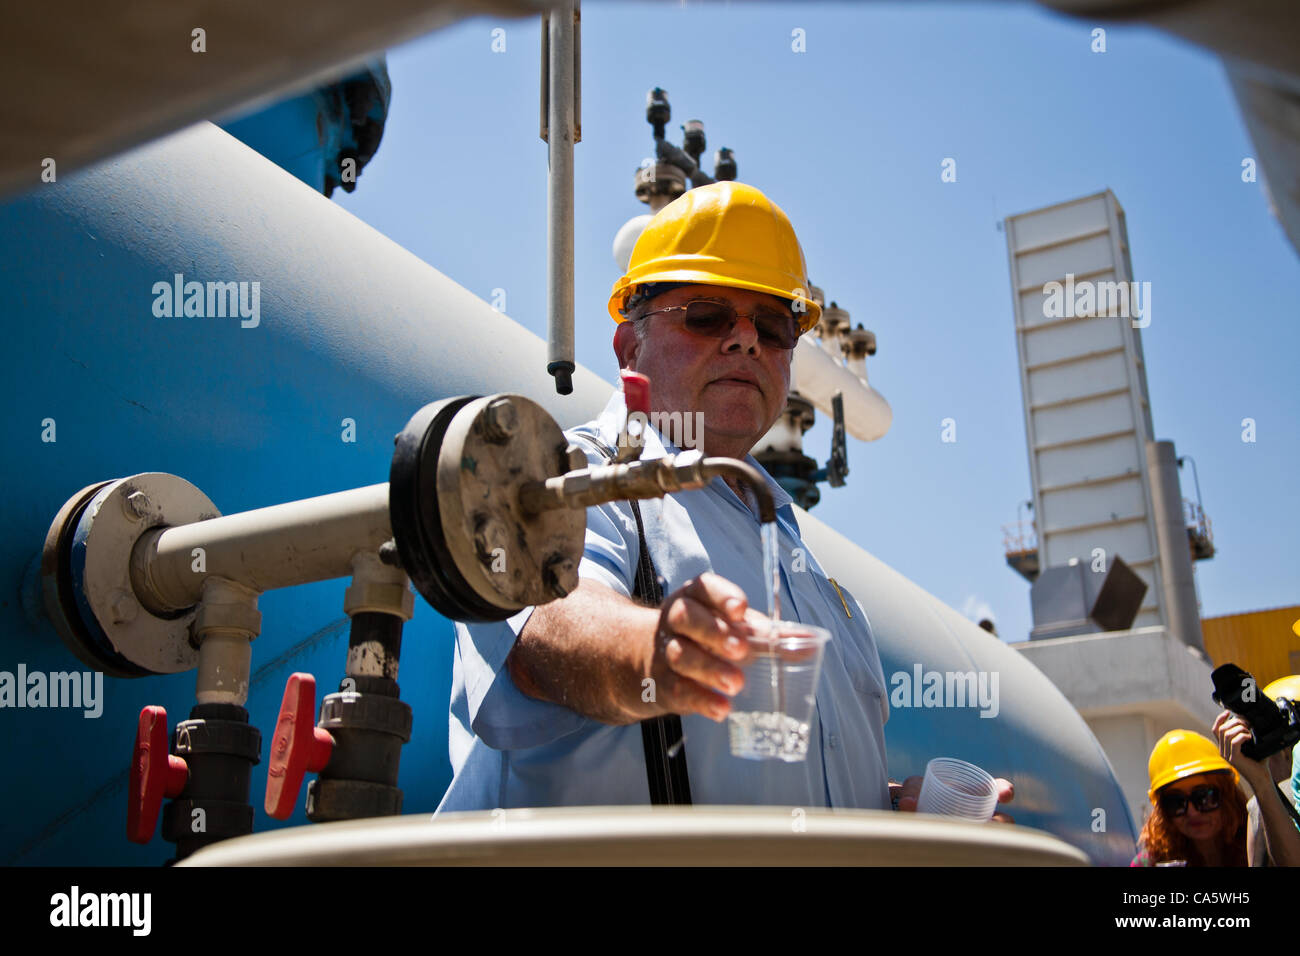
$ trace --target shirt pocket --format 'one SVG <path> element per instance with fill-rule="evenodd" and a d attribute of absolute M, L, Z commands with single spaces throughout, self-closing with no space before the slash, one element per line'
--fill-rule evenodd
<path fill-rule="evenodd" d="M 866 698 L 877 700 L 883 719 L 887 719 L 888 705 L 883 672 L 876 643 L 867 618 L 860 605 L 844 585 L 819 573 L 816 577 L 817 584 L 838 622 L 835 638 L 855 689 Z"/>

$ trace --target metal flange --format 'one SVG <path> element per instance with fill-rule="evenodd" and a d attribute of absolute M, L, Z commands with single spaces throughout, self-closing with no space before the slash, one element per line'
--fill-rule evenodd
<path fill-rule="evenodd" d="M 438 453 L 449 422 L 457 411 L 478 396 L 457 396 L 426 405 L 417 412 L 395 439 L 395 449 L 390 469 L 389 502 L 391 526 L 401 565 L 416 589 L 435 610 L 451 619 L 480 621 L 501 620 L 508 616 L 480 602 L 470 602 L 467 586 L 456 587 L 459 578 L 444 542 L 435 489 Z"/>
<path fill-rule="evenodd" d="M 571 447 L 557 424 L 541 406 L 520 395 L 495 395 L 486 397 L 462 396 L 429 405 L 416 414 L 398 438 L 390 478 L 390 508 L 394 535 L 403 566 L 417 589 L 441 614 L 461 621 L 502 621 L 526 607 L 554 601 L 576 587 L 585 531 L 585 510 L 578 508 L 527 514 L 519 505 L 519 489 L 586 465 L 585 456 Z"/>
<path fill-rule="evenodd" d="M 569 443 L 556 422 L 541 406 L 521 395 L 493 395 L 469 403 L 450 421 L 438 460 L 437 483 L 438 505 L 449 550 L 463 578 L 482 601 L 515 613 L 529 605 L 539 605 L 563 597 L 577 587 L 585 534 L 585 508 L 565 508 L 529 514 L 520 506 L 520 488 L 563 474 L 570 469 Z"/>
<path fill-rule="evenodd" d="M 83 662 L 114 677 L 136 677 L 154 673 L 173 673 L 194 668 L 199 655 L 190 638 L 195 609 L 191 608 L 171 617 L 157 616 L 140 603 L 132 585 L 130 569 L 133 547 L 145 532 L 157 526 L 186 524 L 219 516 L 219 511 L 200 490 L 177 476 L 161 473 L 145 473 L 88 487 L 71 498 L 57 514 L 47 535 L 41 563 L 42 585 L 47 613 L 67 646 Z"/>
<path fill-rule="evenodd" d="M 81 612 L 77 604 L 71 569 L 71 543 L 79 521 L 89 501 L 110 482 L 100 482 L 85 487 L 67 500 L 57 513 L 50 526 L 41 552 L 40 571 L 42 597 L 46 614 L 68 650 L 86 665 L 110 676 L 122 678 L 144 676 L 147 672 L 111 651 L 105 640 L 97 639 L 83 621 Z"/>

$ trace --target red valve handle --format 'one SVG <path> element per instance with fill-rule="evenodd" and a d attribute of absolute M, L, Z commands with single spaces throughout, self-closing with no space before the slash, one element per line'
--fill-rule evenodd
<path fill-rule="evenodd" d="M 141 710 L 134 746 L 128 792 L 127 835 L 130 841 L 145 844 L 152 839 L 163 798 L 175 798 L 183 791 L 188 779 L 188 767 L 183 759 L 168 753 L 167 711 L 161 706 L 147 706 Z"/>
<path fill-rule="evenodd" d="M 628 413 L 639 411 L 648 417 L 650 413 L 650 380 L 645 374 L 625 369 L 621 371 L 625 405 Z"/>
<path fill-rule="evenodd" d="M 291 817 L 305 772 L 318 772 L 326 766 L 332 753 L 334 741 L 328 731 L 315 727 L 315 680 L 311 674 L 295 673 L 288 679 L 272 741 L 267 774 L 267 787 L 264 806 L 268 815 L 278 819 Z"/>

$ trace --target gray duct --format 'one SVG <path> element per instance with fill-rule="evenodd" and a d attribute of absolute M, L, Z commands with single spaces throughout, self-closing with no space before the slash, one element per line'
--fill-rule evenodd
<path fill-rule="evenodd" d="M 1198 602 L 1174 444 L 1170 441 L 1147 441 L 1146 448 L 1153 512 L 1158 540 L 1162 591 L 1161 598 L 1164 620 L 1171 633 L 1191 647 L 1204 650 Z"/>

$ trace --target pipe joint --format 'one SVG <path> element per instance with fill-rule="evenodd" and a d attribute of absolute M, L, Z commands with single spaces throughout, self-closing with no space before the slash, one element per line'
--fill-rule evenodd
<path fill-rule="evenodd" d="M 204 580 L 201 602 L 194 623 L 194 634 L 198 648 L 196 698 L 198 705 L 217 704 L 230 704 L 242 707 L 247 699 L 250 678 L 251 642 L 260 632 L 261 616 L 256 606 L 258 593 L 242 585 L 220 578 L 210 577 Z"/>
<path fill-rule="evenodd" d="M 359 552 L 352 558 L 353 578 L 345 593 L 344 609 L 350 618 L 358 613 L 378 613 L 390 615 L 406 622 L 412 618 L 414 611 L 414 596 L 409 587 L 409 579 L 403 570 L 383 563 L 377 552 Z"/>
<path fill-rule="evenodd" d="M 261 631 L 261 614 L 257 607 L 258 592 L 232 581 L 217 577 L 209 577 L 204 580 L 201 600 L 193 626 L 196 642 L 200 644 L 212 634 L 219 633 L 242 637 L 251 642 Z"/>

